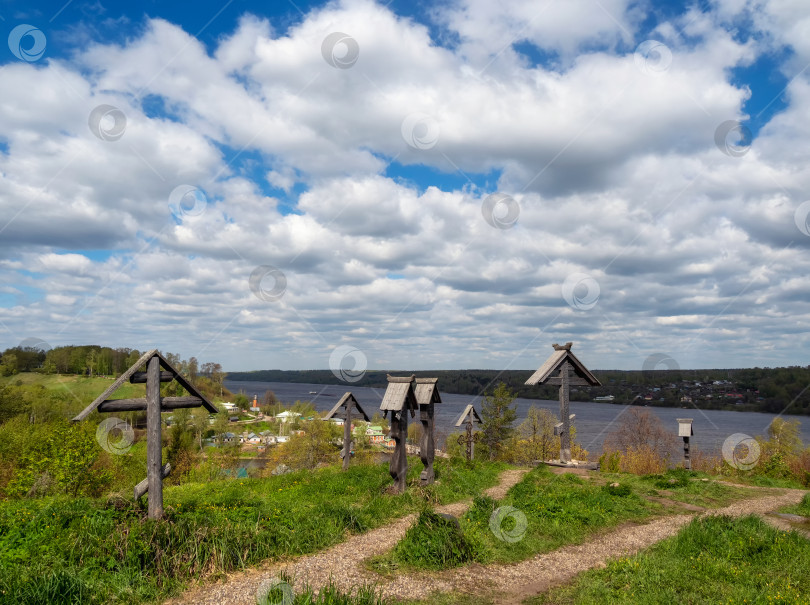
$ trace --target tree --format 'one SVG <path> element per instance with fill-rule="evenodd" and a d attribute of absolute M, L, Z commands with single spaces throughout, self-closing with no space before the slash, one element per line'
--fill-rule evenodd
<path fill-rule="evenodd" d="M 177 483 L 183 477 L 194 467 L 195 457 L 193 450 L 194 438 L 193 428 L 189 426 L 191 419 L 191 412 L 187 409 L 179 409 L 174 411 L 167 453 L 168 462 L 172 465 L 172 476 Z"/>
<path fill-rule="evenodd" d="M 785 454 L 793 453 L 801 449 L 802 444 L 799 427 L 800 423 L 799 420 L 786 421 L 781 418 L 775 418 L 769 426 L 768 431 L 769 441 L 775 451 Z"/>
<path fill-rule="evenodd" d="M 189 381 L 193 384 L 197 377 L 199 372 L 199 366 L 197 358 L 192 356 L 188 361 L 187 367 Z"/>
<path fill-rule="evenodd" d="M 412 422 L 408 424 L 407 438 L 410 443 L 416 445 L 420 445 L 422 437 L 423 429 L 421 422 Z"/>
<path fill-rule="evenodd" d="M 243 393 L 239 393 L 234 396 L 233 402 L 237 407 L 237 408 L 241 410 L 245 410 L 249 408 L 249 400 L 247 396 Z"/>
<path fill-rule="evenodd" d="M 295 469 L 312 469 L 322 462 L 336 462 L 339 449 L 337 441 L 341 434 L 341 429 L 335 423 L 319 420 L 315 420 L 303 424 L 304 435 L 293 435 L 288 442 L 281 445 L 278 451 L 280 461 Z"/>
<path fill-rule="evenodd" d="M 97 360 L 96 355 L 96 351 L 92 348 L 87 354 L 85 361 L 85 365 L 89 373 L 89 376 L 92 377 L 94 369 L 96 365 Z"/>
<path fill-rule="evenodd" d="M 518 445 L 518 457 L 527 462 L 538 460 L 547 460 L 560 448 L 554 433 L 554 427 L 558 422 L 557 417 L 547 409 L 532 405 L 528 411 L 527 417 L 518 427 L 517 432 L 521 440 Z"/>
<path fill-rule="evenodd" d="M 6 352 L 2 357 L 2 359 L 0 362 L 0 375 L 5 376 L 10 376 L 17 373 L 17 358 L 15 354 Z"/>
<path fill-rule="evenodd" d="M 203 435 L 206 433 L 210 426 L 209 419 L 209 411 L 203 407 L 197 407 L 199 408 L 194 408 L 191 414 L 191 423 L 198 440 L 199 448 L 201 451 L 203 449 L 202 442 Z"/>
<path fill-rule="evenodd" d="M 658 417 L 646 409 L 633 408 L 626 414 L 616 430 L 609 434 L 605 440 L 604 451 L 610 451 L 629 452 L 650 451 L 665 461 L 669 460 L 677 446 L 677 439 L 673 431 L 667 431 Z"/>
<path fill-rule="evenodd" d="M 483 441 L 489 450 L 490 460 L 494 460 L 500 453 L 503 447 L 514 431 L 512 424 L 516 417 L 516 412 L 511 406 L 516 396 L 505 383 L 500 382 L 491 395 L 485 396 L 482 406 L 482 422 L 481 431 L 483 435 Z"/>

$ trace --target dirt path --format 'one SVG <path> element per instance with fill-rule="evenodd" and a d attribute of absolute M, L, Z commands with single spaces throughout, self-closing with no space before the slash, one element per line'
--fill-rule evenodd
<path fill-rule="evenodd" d="M 629 523 L 600 534 L 583 544 L 567 546 L 516 564 L 483 566 L 477 564 L 443 572 L 402 574 L 389 581 L 363 568 L 363 559 L 390 551 L 416 519 L 413 514 L 370 532 L 350 537 L 347 541 L 323 551 L 288 562 L 235 573 L 225 582 L 192 590 L 181 597 L 167 602 L 166 605 L 244 605 L 256 603 L 256 596 L 263 584 L 285 572 L 295 579 L 295 591 L 299 590 L 306 584 L 316 587 L 324 586 L 331 579 L 337 586 L 347 591 L 359 585 L 376 583 L 384 596 L 414 599 L 429 597 L 431 593 L 453 591 L 481 594 L 495 594 L 497 603 L 517 605 L 524 599 L 569 581 L 578 574 L 588 569 L 604 566 L 607 558 L 630 555 L 674 534 L 697 515 L 724 514 L 737 516 L 768 513 L 780 507 L 798 503 L 806 491 L 768 488 L 767 494 L 737 502 L 724 508 L 689 514 L 680 514 L 658 519 L 643 525 Z M 527 470 L 515 469 L 501 473 L 499 484 L 485 492 L 495 499 L 502 498 L 511 486 L 520 481 Z M 436 511 L 461 516 L 471 504 L 469 500 L 439 507 Z"/>
<path fill-rule="evenodd" d="M 412 598 L 425 598 L 434 590 L 500 594 L 496 602 L 511 605 L 517 605 L 527 598 L 569 581 L 578 574 L 594 567 L 604 567 L 607 558 L 629 555 L 675 534 L 696 515 L 679 515 L 656 520 L 645 525 L 627 524 L 582 544 L 567 546 L 513 565 L 470 566 L 437 574 L 415 574 L 400 577 L 382 586 L 383 594 L 390 596 L 406 595 Z M 805 492 L 801 490 L 781 490 L 781 494 L 743 500 L 721 509 L 713 510 L 702 514 L 723 514 L 739 516 L 755 513 L 762 514 L 786 505 L 799 503 Z"/>
<path fill-rule="evenodd" d="M 326 585 L 331 577 L 342 589 L 349 590 L 355 586 L 377 582 L 379 577 L 363 568 L 362 561 L 369 557 L 387 552 L 399 541 L 415 520 L 415 515 L 411 514 L 387 525 L 365 533 L 351 536 L 348 540 L 315 554 L 301 557 L 288 562 L 237 572 L 229 576 L 225 582 L 193 589 L 178 598 L 167 601 L 164 605 L 255 605 L 258 593 L 263 583 L 279 577 L 283 571 L 295 578 L 295 591 L 301 590 L 306 584 L 316 587 Z M 529 469 L 509 469 L 500 474 L 498 485 L 486 490 L 485 494 L 495 499 L 502 499 L 508 490 L 522 479 Z M 438 507 L 435 511 L 456 516 L 463 515 L 471 504 L 471 499 Z"/>

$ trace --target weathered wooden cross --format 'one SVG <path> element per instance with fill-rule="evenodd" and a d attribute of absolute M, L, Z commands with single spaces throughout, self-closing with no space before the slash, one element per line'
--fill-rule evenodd
<path fill-rule="evenodd" d="M 433 465 L 435 454 L 434 413 L 434 405 L 442 402 L 437 386 L 438 378 L 416 378 L 415 395 L 420 411 L 420 419 L 422 426 L 422 433 L 420 443 L 420 457 L 424 467 L 420 477 L 420 485 L 424 486 L 434 482 L 435 476 Z"/>
<path fill-rule="evenodd" d="M 325 421 L 332 418 L 344 418 L 344 432 L 343 447 L 341 456 L 343 460 L 343 470 L 348 471 L 352 448 L 352 434 L 351 430 L 352 416 L 352 409 L 355 408 L 366 422 L 370 420 L 351 392 L 346 392 L 342 398 L 337 403 L 324 417 Z"/>
<path fill-rule="evenodd" d="M 569 386 L 601 386 L 600 382 L 577 358 L 571 351 L 572 342 L 568 342 L 564 345 L 553 344 L 554 352 L 534 374 L 526 381 L 525 385 L 540 385 L 544 384 L 559 385 L 560 415 L 561 423 L 555 427 L 555 434 L 560 435 L 560 463 L 571 464 L 570 422 L 575 416 L 569 413 Z M 560 372 L 557 376 L 552 376 L 556 372 Z"/>
<path fill-rule="evenodd" d="M 162 465 L 161 412 L 184 408 L 205 407 L 210 413 L 218 413 L 217 408 L 201 394 L 176 370 L 168 362 L 155 348 L 143 354 L 139 360 L 120 376 L 95 400 L 74 418 L 74 422 L 82 421 L 94 410 L 102 413 L 115 412 L 147 411 L 147 478 L 134 488 L 134 498 L 138 499 L 148 491 L 148 518 L 159 519 L 163 517 L 163 486 L 162 481 L 169 473 L 171 469 L 170 464 Z M 146 397 L 133 399 L 106 399 L 127 381 L 134 384 L 146 382 Z M 160 383 L 175 380 L 191 395 L 183 397 L 160 397 Z M 145 363 L 147 372 L 138 371 Z"/>
<path fill-rule="evenodd" d="M 479 441 L 480 437 L 480 433 L 473 433 L 473 423 L 482 424 L 482 420 L 472 404 L 469 404 L 459 417 L 455 425 L 457 428 L 466 422 L 466 435 L 460 435 L 457 442 L 461 445 L 466 445 L 466 455 L 468 462 L 474 459 L 474 442 Z"/>
<path fill-rule="evenodd" d="M 388 385 L 380 407 L 385 416 L 391 411 L 391 427 L 390 436 L 395 442 L 395 449 L 389 465 L 389 473 L 394 481 L 395 490 L 400 493 L 404 492 L 406 486 L 407 464 L 406 448 L 407 430 L 407 416 L 408 410 L 413 418 L 418 405 L 414 391 L 415 375 L 408 377 L 396 377 L 387 375 Z"/>

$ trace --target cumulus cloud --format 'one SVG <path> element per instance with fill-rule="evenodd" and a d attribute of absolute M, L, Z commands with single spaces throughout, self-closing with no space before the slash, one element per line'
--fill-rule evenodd
<path fill-rule="evenodd" d="M 574 340 L 591 367 L 639 368 L 649 354 L 666 350 L 683 367 L 803 363 L 810 325 L 804 284 L 810 240 L 795 217 L 809 184 L 806 140 L 810 82 L 793 64 L 807 53 L 801 27 L 810 16 L 799 4 L 779 1 L 722 2 L 657 21 L 651 30 L 634 2 L 512 2 L 507 8 L 472 0 L 450 1 L 424 16 L 434 28 L 372 2 L 349 0 L 313 9 L 285 31 L 265 17 L 247 14 L 210 49 L 176 23 L 154 17 L 120 43 L 84 42 L 69 56 L 5 65 L 0 73 L 5 98 L 0 113 L 0 274 L 4 283 L 0 320 L 8 346 L 36 333 L 52 344 L 93 341 L 217 357 L 230 369 L 327 367 L 330 351 L 340 343 L 360 347 L 373 367 L 531 367 L 544 358 L 549 343 Z M 786 109 L 770 118 L 740 155 L 727 154 L 715 145 L 715 131 L 724 120 L 744 120 L 751 89 L 731 74 L 777 47 L 790 49 L 781 67 L 790 74 Z M 519 213 L 508 226 L 485 218 L 484 198 L 496 189 L 510 196 Z M 360 50 L 345 70 L 327 60 L 354 47 L 323 48 L 331 32 L 344 32 Z M 91 118 L 101 104 L 117 109 L 125 122 L 106 109 L 103 122 Z M 654 56 L 638 45 L 649 38 L 662 45 Z M 768 346 L 783 336 L 796 343 L 788 350 Z M 250 280 L 257 269 L 276 284 Z M 740 36 L 740 28 L 757 28 L 756 35 Z"/>

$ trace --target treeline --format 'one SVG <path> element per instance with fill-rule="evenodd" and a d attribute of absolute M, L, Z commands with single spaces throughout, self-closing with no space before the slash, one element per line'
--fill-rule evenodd
<path fill-rule="evenodd" d="M 45 375 L 60 374 L 83 376 L 90 378 L 115 378 L 139 360 L 143 353 L 137 349 L 104 347 L 96 345 L 72 346 L 44 350 L 33 347 L 14 347 L 5 350 L 0 358 L 0 377 L 12 377 L 0 385 L 0 423 L 17 415 L 25 414 L 34 422 L 65 418 L 81 409 L 92 401 L 80 397 L 69 388 L 57 391 L 46 389 L 40 384 L 25 384 L 12 378 L 17 374 L 28 372 Z M 233 396 L 224 386 L 225 373 L 220 363 L 208 362 L 200 364 L 196 357 L 182 359 L 179 354 L 162 353 L 166 360 L 195 386 L 202 394 L 210 399 Z M 161 384 L 162 396 L 181 396 L 187 393 L 176 381 Z M 145 414 L 141 412 L 131 414 L 133 420 L 140 421 Z"/>
<path fill-rule="evenodd" d="M 571 388 L 571 399 L 577 401 L 590 401 L 599 396 L 613 395 L 613 404 L 628 404 L 670 407 L 696 406 L 703 409 L 725 409 L 810 415 L 810 367 L 795 367 L 779 368 L 624 371 L 620 370 L 598 370 L 593 372 L 603 386 Z M 524 385 L 534 370 L 470 370 L 441 370 L 412 372 L 417 376 L 437 376 L 439 389 L 444 392 L 471 395 L 482 395 L 491 391 L 497 383 L 504 382 L 519 398 L 536 399 L 557 399 L 559 388 L 551 386 L 538 387 Z M 229 372 L 228 380 L 324 384 L 335 384 L 339 382 L 331 370 L 262 370 L 249 372 Z M 385 388 L 387 384 L 386 374 L 402 375 L 409 373 L 401 370 L 375 371 L 365 371 L 363 376 L 351 384 L 364 387 Z M 732 400 L 727 397 L 730 393 L 741 396 Z"/>

